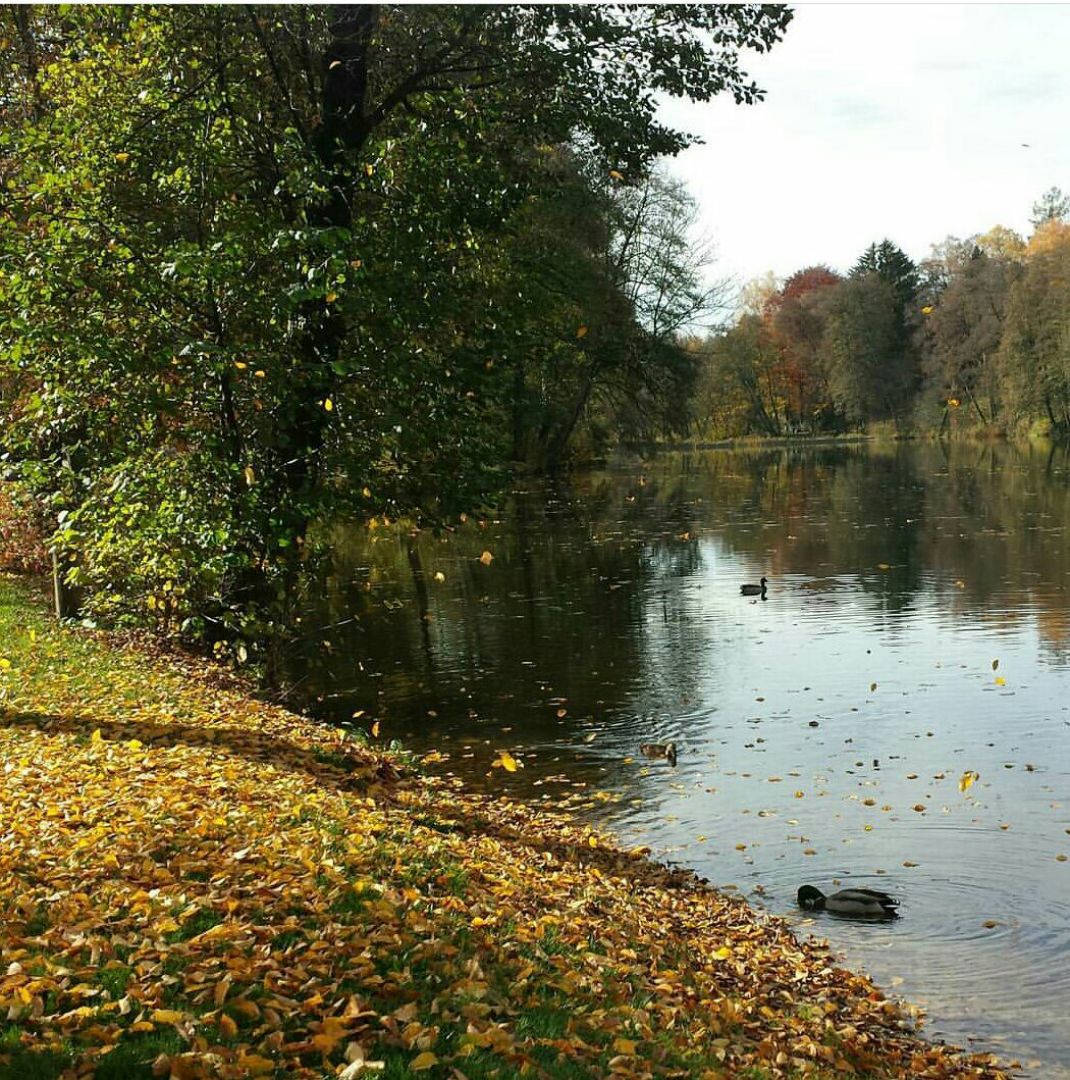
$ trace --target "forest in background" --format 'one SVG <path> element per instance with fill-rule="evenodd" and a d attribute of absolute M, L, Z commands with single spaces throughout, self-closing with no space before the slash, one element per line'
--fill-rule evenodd
<path fill-rule="evenodd" d="M 819 264 L 803 268 L 780 283 L 772 278 L 751 283 L 743 289 L 740 318 L 722 332 L 689 343 L 700 364 L 692 410 L 694 435 L 701 439 L 751 435 L 775 436 L 851 432 L 879 426 L 898 434 L 967 431 L 994 434 L 1068 436 L 1070 425 L 1070 197 L 1053 187 L 1032 208 L 1033 231 L 1028 240 L 1002 225 L 965 239 L 948 237 L 917 265 L 888 239 L 870 246 L 846 275 Z"/>

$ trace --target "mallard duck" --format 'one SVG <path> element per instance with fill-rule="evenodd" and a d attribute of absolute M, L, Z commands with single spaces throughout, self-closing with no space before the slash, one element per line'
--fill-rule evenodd
<path fill-rule="evenodd" d="M 675 766 L 677 758 L 677 750 L 674 742 L 665 743 L 642 744 L 639 751 L 646 757 L 652 759 L 666 759 L 671 765 Z"/>
<path fill-rule="evenodd" d="M 860 916 L 895 917 L 899 901 L 882 892 L 863 888 L 848 888 L 827 896 L 813 886 L 805 885 L 798 890 L 797 899 L 799 906 L 806 910 L 827 910 L 839 914 Z"/>
<path fill-rule="evenodd" d="M 740 590 L 742 595 L 764 595 L 767 589 L 767 579 L 763 576 L 758 585 L 748 583 L 741 586 Z"/>

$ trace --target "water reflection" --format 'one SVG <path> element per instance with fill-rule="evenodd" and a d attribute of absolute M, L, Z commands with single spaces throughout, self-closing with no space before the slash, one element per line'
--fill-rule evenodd
<path fill-rule="evenodd" d="M 318 627 L 293 662 L 293 679 L 314 711 L 336 722 L 380 720 L 383 736 L 448 754 L 441 767 L 493 789 L 547 802 L 582 796 L 623 840 L 645 844 L 817 932 L 886 985 L 927 1006 L 935 1033 L 1039 1060 L 1039 1075 L 1070 1076 L 1070 1037 L 1063 1026 L 1070 1000 L 1070 823 L 1070 706 L 1067 695 L 1070 489 L 1065 451 L 994 444 L 985 446 L 906 446 L 680 455 L 516 492 L 500 520 L 468 524 L 447 538 L 336 528 L 332 571 L 305 623 Z M 873 883 L 903 898 L 903 918 L 884 927 L 797 912 L 794 891 L 806 881 L 827 889 L 836 882 Z M 678 765 L 643 757 L 639 745 L 672 742 L 679 748 Z M 513 775 L 490 767 L 499 749 L 508 748 L 526 767 Z M 767 600 L 739 596 L 740 583 L 770 578 Z M 966 769 L 981 775 L 967 792 L 957 785 Z"/>

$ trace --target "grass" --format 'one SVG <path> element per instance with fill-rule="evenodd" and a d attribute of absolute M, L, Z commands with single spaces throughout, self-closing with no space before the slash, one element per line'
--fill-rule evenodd
<path fill-rule="evenodd" d="M 480 799 L 403 770 L 366 746 L 252 698 L 219 674 L 182 658 L 153 658 L 97 633 L 55 624 L 27 588 L 0 578 L 0 755 L 7 765 L 0 787 L 0 819 L 18 823 L 0 848 L 0 1011 L 0 1080 L 40 1080 L 93 1073 L 98 1080 L 139 1080 L 181 1055 L 176 1072 L 320 1080 L 340 1073 L 351 1040 L 389 1077 L 446 1080 L 456 1069 L 470 1080 L 540 1075 L 552 1080 L 623 1075 L 769 1078 L 789 1077 L 799 1044 L 813 1046 L 823 1067 L 808 1078 L 910 1076 L 918 1052 L 946 1079 L 996 1080 L 996 1065 L 922 1044 L 864 978 L 833 969 L 820 946 L 798 942 L 736 900 L 614 845 L 579 821 L 501 800 Z M 789 1064 L 777 1072 L 767 1065 L 780 1053 Z M 716 958 L 730 944 L 731 964 Z"/>

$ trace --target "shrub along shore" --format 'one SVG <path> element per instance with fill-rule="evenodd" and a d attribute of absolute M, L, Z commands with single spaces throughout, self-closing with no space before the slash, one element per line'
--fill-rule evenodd
<path fill-rule="evenodd" d="M 414 764 L 260 701 L 216 670 L 55 623 L 25 584 L 0 578 L 0 1077 L 178 1078 L 423 1076 L 475 1080 L 486 1077 L 1002 1077 L 996 1062 L 923 1041 L 906 1013 L 864 978 L 835 966 L 825 946 L 796 940 L 786 925 L 568 819 L 499 799 L 479 797 L 420 773 Z"/>

